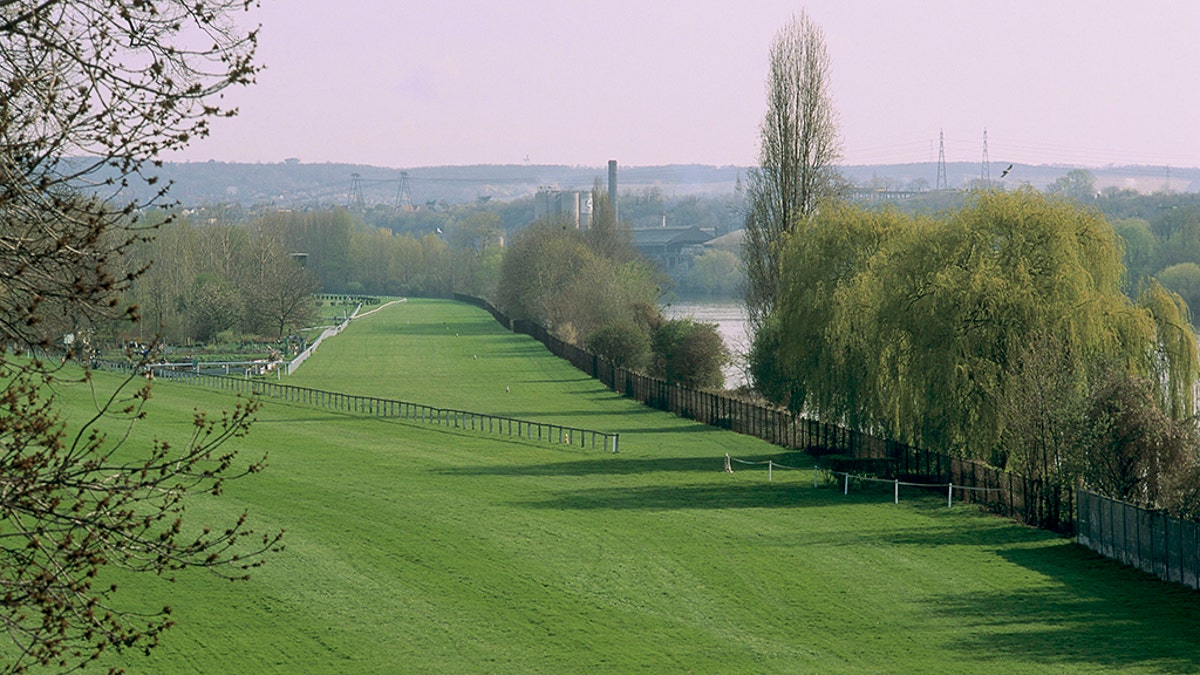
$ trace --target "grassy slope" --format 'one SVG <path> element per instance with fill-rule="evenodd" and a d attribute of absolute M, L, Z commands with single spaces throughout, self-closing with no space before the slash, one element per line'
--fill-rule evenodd
<path fill-rule="evenodd" d="M 225 498 L 197 500 L 193 515 L 203 519 L 248 509 L 259 525 L 286 528 L 288 548 L 246 583 L 231 584 L 190 573 L 171 587 L 156 579 L 127 580 L 150 607 L 169 599 L 179 623 L 156 654 L 120 659 L 131 672 L 574 672 L 596 668 L 617 672 L 958 672 L 971 667 L 1018 672 L 1189 672 L 1200 669 L 1200 624 L 1196 596 L 1099 559 L 1068 542 L 960 507 L 948 511 L 937 496 L 890 504 L 890 493 L 813 490 L 810 472 L 777 472 L 774 484 L 760 471 L 720 472 L 724 452 L 748 459 L 773 457 L 793 466 L 805 461 L 768 445 L 641 408 L 604 390 L 523 337 L 506 334 L 482 311 L 451 303 L 413 301 L 355 323 L 303 367 L 291 382 L 622 432 L 622 454 L 527 443 L 267 402 L 246 448 L 271 450 L 269 472 L 230 487 Z M 218 410 L 228 397 L 163 383 L 156 388 L 154 413 L 141 432 L 183 434 L 192 405 Z"/>

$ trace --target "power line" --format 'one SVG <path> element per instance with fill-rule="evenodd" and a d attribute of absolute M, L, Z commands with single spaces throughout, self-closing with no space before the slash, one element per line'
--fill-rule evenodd
<path fill-rule="evenodd" d="M 355 172 L 352 176 L 350 192 L 350 202 L 349 206 L 352 208 L 365 209 L 365 200 L 362 187 L 362 179 L 359 173 Z"/>
<path fill-rule="evenodd" d="M 939 130 L 939 148 L 937 170 L 935 189 L 940 190 L 948 189 L 948 182 L 946 176 L 946 166 L 944 140 L 944 134 L 942 130 Z"/>
<path fill-rule="evenodd" d="M 407 207 L 411 209 L 413 205 L 412 197 L 408 182 L 408 171 L 401 171 L 396 198 L 396 206 L 398 209 Z"/>
<path fill-rule="evenodd" d="M 991 188 L 990 169 L 990 164 L 988 152 L 988 147 L 987 130 L 985 126 L 983 133 L 983 145 L 982 158 L 981 181 L 985 187 Z"/>
<path fill-rule="evenodd" d="M 997 150 L 1006 164 L 1013 161 L 1023 164 L 1091 168 L 1142 166 L 1157 167 L 1160 173 L 1165 173 L 1164 166 L 1169 165 L 1174 168 L 1200 168 L 1200 159 L 1185 152 L 1163 150 L 1140 150 L 1111 143 L 1106 139 L 1099 142 L 1081 144 L 1014 136 L 1005 133 L 998 141 Z M 936 162 L 935 143 L 927 137 L 923 140 L 916 138 L 900 138 L 884 142 L 866 143 L 853 142 L 850 138 L 844 151 L 846 165 L 931 163 Z M 979 136 L 957 135 L 952 131 L 941 136 L 948 154 L 958 155 L 968 152 L 979 152 Z M 992 142 L 989 137 L 989 159 Z"/>

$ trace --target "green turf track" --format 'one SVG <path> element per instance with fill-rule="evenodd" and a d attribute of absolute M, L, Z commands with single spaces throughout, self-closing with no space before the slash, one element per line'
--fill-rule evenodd
<path fill-rule="evenodd" d="M 1200 596 L 1098 558 L 1068 541 L 961 507 L 947 510 L 942 497 L 909 495 L 893 506 L 890 488 L 852 492 L 813 488 L 811 471 L 776 472 L 773 484 L 762 469 L 721 472 L 724 455 L 809 466 L 801 455 L 646 409 L 606 391 L 526 338 L 505 332 L 482 310 L 451 302 L 413 300 L 353 323 L 288 380 L 294 384 L 621 432 L 621 454 L 528 442 L 266 401 L 250 437 L 239 444 L 249 452 L 270 450 L 269 471 L 229 487 L 224 497 L 197 499 L 191 513 L 197 522 L 247 510 L 258 526 L 287 528 L 287 549 L 245 583 L 225 583 L 205 573 L 186 574 L 173 585 L 154 578 L 122 579 L 128 603 L 171 604 L 178 623 L 152 656 L 127 655 L 111 661 L 135 673 L 458 673 L 671 672 L 725 673 L 1200 672 Z M 192 407 L 227 408 L 230 395 L 159 382 L 150 418 L 138 431 L 176 438 L 185 432 Z"/>

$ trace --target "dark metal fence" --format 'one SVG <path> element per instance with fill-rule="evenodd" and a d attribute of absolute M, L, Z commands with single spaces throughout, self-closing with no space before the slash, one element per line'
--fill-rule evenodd
<path fill-rule="evenodd" d="M 159 379 L 277 399 L 330 409 L 374 416 L 396 418 L 454 428 L 508 436 L 548 443 L 561 444 L 619 452 L 619 434 L 448 408 L 442 408 L 404 401 L 346 394 L 253 379 L 208 374 L 118 362 L 92 362 L 92 368 L 132 374 L 151 373 Z"/>
<path fill-rule="evenodd" d="M 452 298 L 456 301 L 461 302 L 479 307 L 487 311 L 502 325 L 507 329 L 512 330 L 512 321 L 501 311 L 485 300 L 471 296 L 458 293 L 453 293 Z"/>
<path fill-rule="evenodd" d="M 1169 581 L 1200 590 L 1200 524 L 1171 517 L 1161 511 L 1149 510 L 1081 489 L 1077 491 L 1078 499 L 1077 535 L 1079 543 L 1098 553 Z"/>

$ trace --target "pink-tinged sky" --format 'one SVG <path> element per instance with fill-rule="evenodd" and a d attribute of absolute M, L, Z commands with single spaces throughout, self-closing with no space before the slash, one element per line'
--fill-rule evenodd
<path fill-rule="evenodd" d="M 847 164 L 919 162 L 936 160 L 938 131 L 944 130 L 947 161 L 981 161 L 985 127 L 991 163 L 1136 164 L 1200 167 L 1200 2 L 1189 0 L 1002 0 L 788 1 L 779 0 L 265 0 L 251 16 L 262 25 L 260 59 L 267 67 L 256 86 L 226 94 L 242 110 L 239 118 L 214 124 L 213 134 L 171 160 L 273 162 L 296 156 L 305 162 L 349 162 L 401 168 L 453 164 L 521 163 L 601 166 L 610 158 L 629 166 L 686 163 L 745 166 L 756 161 L 770 39 L 802 7 L 824 31 L 832 62 L 832 87 Z"/>

